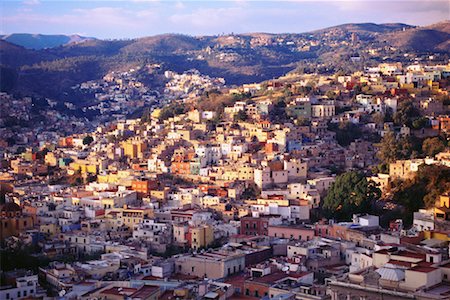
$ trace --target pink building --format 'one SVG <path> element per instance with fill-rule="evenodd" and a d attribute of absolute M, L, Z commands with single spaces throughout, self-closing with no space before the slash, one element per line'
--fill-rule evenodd
<path fill-rule="evenodd" d="M 314 238 L 315 234 L 315 233 L 314 229 L 303 227 L 305 226 L 283 226 L 280 225 L 276 226 L 269 226 L 268 231 L 268 235 L 271 237 L 275 237 L 293 239 L 299 240 L 308 241 Z"/>

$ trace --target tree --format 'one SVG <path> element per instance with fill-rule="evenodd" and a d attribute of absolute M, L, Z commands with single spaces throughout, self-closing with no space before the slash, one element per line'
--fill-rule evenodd
<path fill-rule="evenodd" d="M 285 103 L 283 98 L 280 98 L 275 104 L 269 113 L 269 117 L 272 122 L 276 123 L 280 123 L 284 122 L 287 118 L 286 109 L 286 103 Z"/>
<path fill-rule="evenodd" d="M 330 123 L 329 128 L 329 130 L 336 132 L 336 139 L 340 146 L 347 146 L 356 139 L 360 138 L 362 134 L 360 128 L 356 125 L 350 122 L 340 122 L 338 126 L 335 125 Z"/>
<path fill-rule="evenodd" d="M 373 202 L 379 198 L 381 194 L 381 192 L 371 180 L 369 183 L 363 173 L 355 171 L 342 174 L 336 177 L 336 181 L 332 185 L 323 201 L 323 208 L 328 216 L 333 217 L 338 220 L 343 220 L 350 219 L 352 214 L 357 213 L 371 213 Z"/>
<path fill-rule="evenodd" d="M 89 136 L 84 137 L 82 142 L 84 146 L 85 145 L 90 145 L 94 140 L 92 136 L 88 135 Z"/>
<path fill-rule="evenodd" d="M 327 98 L 335 100 L 337 98 L 337 94 L 333 91 L 332 90 L 328 90 L 325 95 L 326 97 L 327 95 Z"/>
<path fill-rule="evenodd" d="M 414 107 L 412 100 L 407 100 L 400 103 L 397 110 L 397 111 L 394 115 L 393 119 L 395 124 L 398 125 L 406 125 L 410 127 L 412 125 L 413 119 L 415 119 L 420 116 L 419 115 L 419 111 Z"/>
<path fill-rule="evenodd" d="M 445 148 L 445 146 L 443 142 L 437 137 L 432 137 L 434 138 L 428 138 L 424 140 L 422 147 L 422 150 L 426 156 L 434 157 L 437 153 L 442 152 Z"/>
<path fill-rule="evenodd" d="M 299 116 L 296 120 L 296 125 L 301 126 L 309 126 L 311 123 L 310 119 L 302 116 Z"/>
<path fill-rule="evenodd" d="M 394 132 L 390 131 L 388 131 L 383 137 L 379 145 L 379 151 L 377 152 L 377 156 L 381 163 L 387 165 L 397 160 L 397 145 L 396 138 Z"/>
<path fill-rule="evenodd" d="M 394 202 L 403 206 L 405 211 L 404 216 L 404 220 L 406 224 L 411 224 L 413 212 L 414 212 L 423 207 L 429 208 L 433 208 L 440 195 L 444 193 L 450 189 L 450 183 L 447 178 L 450 178 L 450 168 L 438 165 L 426 165 L 424 164 L 420 166 L 414 178 L 402 181 L 394 181 L 392 190 L 394 191 L 392 198 Z"/>
<path fill-rule="evenodd" d="M 234 120 L 237 121 L 246 121 L 248 118 L 248 116 L 244 110 L 239 110 L 234 117 Z"/>
<path fill-rule="evenodd" d="M 385 122 L 385 118 L 384 114 L 380 113 L 376 113 L 372 115 L 372 121 L 377 124 L 383 124 Z"/>
<path fill-rule="evenodd" d="M 412 122 L 412 127 L 415 129 L 419 129 L 427 127 L 429 122 L 428 118 L 424 117 L 422 117 L 417 119 Z"/>

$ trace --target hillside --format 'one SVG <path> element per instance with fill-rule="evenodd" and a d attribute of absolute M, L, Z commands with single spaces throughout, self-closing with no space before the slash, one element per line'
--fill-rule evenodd
<path fill-rule="evenodd" d="M 385 36 L 379 38 L 384 40 L 388 43 L 396 47 L 417 51 L 443 51 L 448 52 L 450 49 L 450 21 L 442 22 L 424 27 L 410 28 L 403 31 L 390 33 Z"/>
<path fill-rule="evenodd" d="M 109 40 L 87 39 L 80 43 L 71 43 L 38 50 L 27 49 L 0 39 L 1 68 L 18 80 L 8 80 L 11 90 L 62 100 L 74 85 L 90 80 L 98 79 L 109 71 L 122 70 L 151 63 L 160 63 L 163 69 L 181 72 L 194 68 L 209 76 L 225 78 L 228 85 L 259 81 L 275 78 L 295 69 L 304 72 L 332 73 L 340 70 L 352 72 L 359 69 L 364 65 L 371 65 L 385 61 L 385 57 L 407 63 L 417 56 L 423 55 L 430 51 L 440 52 L 442 61 L 449 58 L 449 22 L 444 22 L 425 27 L 415 27 L 404 24 L 377 24 L 369 23 L 340 25 L 308 33 L 287 33 L 283 34 L 255 33 L 196 37 L 177 34 L 169 34 L 126 40 Z M 354 55 L 362 57 L 359 63 L 348 62 Z M 379 49 L 376 55 L 366 53 L 368 49 Z M 407 52 L 412 55 L 403 56 Z"/>
<path fill-rule="evenodd" d="M 81 35 L 53 35 L 35 34 L 17 33 L 5 35 L 0 38 L 6 41 L 20 46 L 29 49 L 37 49 L 35 50 L 57 47 L 70 44 L 76 43 L 80 43 L 85 41 L 94 39 L 94 38 L 79 36 Z"/>
<path fill-rule="evenodd" d="M 341 30 L 349 32 L 362 33 L 385 33 L 402 30 L 405 28 L 407 29 L 416 27 L 409 25 L 401 23 L 388 23 L 384 24 L 366 23 L 357 23 L 359 24 L 352 23 L 344 24 L 314 31 L 312 33 L 325 33 L 331 31 L 337 30 Z"/>

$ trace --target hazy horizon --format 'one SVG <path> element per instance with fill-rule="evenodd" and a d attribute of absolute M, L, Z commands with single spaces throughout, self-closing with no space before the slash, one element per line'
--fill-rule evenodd
<path fill-rule="evenodd" d="M 101 39 L 128 39 L 165 34 L 181 34 L 190 36 L 253 33 L 301 33 L 349 23 L 404 23 L 410 25 L 423 26 L 447 20 L 450 12 L 450 2 L 437 0 L 413 1 L 365 1 L 201 1 L 159 1 L 155 0 L 111 1 L 51 1 L 28 0 L 24 1 L 1 1 L 1 21 L 0 34 L 5 35 L 14 33 L 79 35 Z"/>

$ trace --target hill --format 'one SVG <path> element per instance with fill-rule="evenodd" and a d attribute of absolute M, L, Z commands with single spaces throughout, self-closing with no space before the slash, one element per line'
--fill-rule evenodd
<path fill-rule="evenodd" d="M 450 48 L 450 21 L 446 21 L 423 27 L 410 28 L 403 31 L 395 32 L 390 33 L 380 38 L 384 40 L 388 43 L 396 47 L 402 48 L 415 51 L 439 51 L 448 52 Z"/>
<path fill-rule="evenodd" d="M 49 35 L 37 34 L 17 33 L 5 35 L 0 38 L 10 43 L 18 45 L 28 49 L 37 49 L 35 50 L 57 47 L 70 44 L 76 43 L 80 43 L 85 41 L 94 39 L 94 38 L 79 36 L 81 35 Z"/>
<path fill-rule="evenodd" d="M 181 72 L 194 68 L 207 75 L 214 77 L 224 77 L 228 85 L 260 81 L 278 77 L 294 69 L 306 72 L 332 73 L 340 70 L 351 72 L 360 69 L 365 65 L 373 65 L 390 59 L 407 63 L 412 62 L 415 56 L 425 55 L 428 51 L 441 52 L 443 61 L 449 57 L 449 22 L 444 22 L 425 27 L 416 27 L 400 23 L 390 24 L 375 24 L 371 23 L 353 24 L 345 24 L 306 33 L 286 33 L 282 34 L 256 33 L 209 36 L 189 36 L 177 34 L 167 34 L 127 40 L 109 40 L 87 39 L 77 43 L 71 42 L 55 47 L 40 49 L 27 49 L 10 43 L 6 40 L 0 40 L 1 65 L 6 74 L 13 74 L 17 80 L 10 80 L 8 86 L 15 91 L 63 100 L 71 87 L 85 81 L 99 79 L 108 71 L 122 70 L 151 63 L 160 64 L 164 70 L 171 70 Z M 352 56 L 361 56 L 360 62 L 349 62 Z M 378 49 L 377 55 L 369 54 L 367 49 Z M 58 42 L 67 42 L 67 36 Z M 412 54 L 405 57 L 405 53 Z"/>
<path fill-rule="evenodd" d="M 336 30 L 359 33 L 385 33 L 402 30 L 405 28 L 409 29 L 412 28 L 416 28 L 413 26 L 401 23 L 388 23 L 384 24 L 366 23 L 347 23 L 349 24 L 344 24 L 314 31 L 311 33 L 324 33 Z"/>

